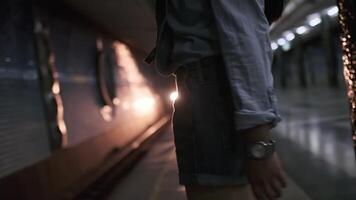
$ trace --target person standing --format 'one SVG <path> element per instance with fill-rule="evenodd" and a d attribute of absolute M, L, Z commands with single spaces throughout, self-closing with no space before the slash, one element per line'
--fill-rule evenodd
<path fill-rule="evenodd" d="M 156 0 L 157 39 L 155 48 L 147 58 L 147 62 L 154 60 L 157 70 L 164 75 L 173 74 L 176 78 L 176 82 L 180 97 L 174 104 L 173 126 L 180 183 L 185 186 L 188 200 L 206 200 L 210 199 L 239 200 L 272 200 L 281 196 L 282 188 L 286 186 L 286 180 L 277 154 L 275 150 L 276 141 L 272 139 L 270 131 L 281 119 L 277 111 L 271 71 L 272 52 L 269 37 L 269 24 L 264 12 L 264 0 Z"/>

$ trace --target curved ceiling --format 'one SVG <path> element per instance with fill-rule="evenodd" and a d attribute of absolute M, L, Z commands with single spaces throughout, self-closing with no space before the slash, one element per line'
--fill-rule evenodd
<path fill-rule="evenodd" d="M 273 24 L 272 23 L 271 32 L 271 37 L 273 38 L 278 36 L 284 31 L 299 25 L 305 20 L 306 16 L 307 16 L 315 12 L 319 11 L 332 5 L 335 5 L 335 0 L 293 0 L 295 1 L 290 1 L 290 3 L 286 5 L 286 7 L 282 16 L 278 21 Z"/>
<path fill-rule="evenodd" d="M 155 39 L 156 31 L 154 12 L 154 4 L 155 0 L 63 0 L 69 5 L 96 23 L 110 33 L 117 39 L 146 54 L 153 48 Z M 280 20 L 273 24 L 271 28 L 271 34 L 272 38 L 276 37 L 284 31 L 296 26 L 302 22 L 306 16 L 312 13 L 331 5 L 335 4 L 335 0 L 291 0 L 287 5 L 285 11 Z"/>
<path fill-rule="evenodd" d="M 110 33 L 117 39 L 144 53 L 148 53 L 153 48 L 155 39 L 156 31 L 154 12 L 154 0 L 63 0 L 69 5 L 89 19 L 93 21 Z"/>

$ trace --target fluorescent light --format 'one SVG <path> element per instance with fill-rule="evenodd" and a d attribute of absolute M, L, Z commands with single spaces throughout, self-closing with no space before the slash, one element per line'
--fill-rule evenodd
<path fill-rule="evenodd" d="M 278 44 L 274 42 L 272 42 L 271 45 L 271 49 L 274 50 L 278 49 Z"/>
<path fill-rule="evenodd" d="M 291 48 L 291 46 L 289 42 L 286 43 L 286 44 L 282 46 L 283 51 L 289 51 Z"/>
<path fill-rule="evenodd" d="M 295 34 L 293 32 L 289 31 L 288 31 L 283 34 L 285 37 L 287 41 L 291 41 L 295 39 Z"/>
<path fill-rule="evenodd" d="M 330 8 L 327 10 L 327 15 L 330 15 L 328 16 L 333 17 L 337 15 L 339 11 L 339 10 L 337 6 L 334 6 Z"/>
<path fill-rule="evenodd" d="M 308 30 L 309 29 L 305 26 L 301 26 L 296 29 L 296 33 L 300 35 L 305 34 Z"/>
<path fill-rule="evenodd" d="M 308 23 L 311 27 L 315 27 L 316 26 L 322 22 L 322 20 L 319 14 L 313 14 L 312 16 L 311 14 L 308 18 Z"/>
<path fill-rule="evenodd" d="M 321 23 L 321 18 L 313 18 L 315 19 L 311 19 L 309 22 L 309 25 L 313 27 L 314 27 Z"/>
<path fill-rule="evenodd" d="M 280 38 L 277 40 L 277 44 L 282 47 L 283 50 L 286 51 L 290 50 L 291 46 L 289 41 L 288 41 L 284 38 Z"/>
<path fill-rule="evenodd" d="M 278 45 L 282 46 L 286 44 L 288 42 L 283 38 L 281 38 L 277 40 Z"/>

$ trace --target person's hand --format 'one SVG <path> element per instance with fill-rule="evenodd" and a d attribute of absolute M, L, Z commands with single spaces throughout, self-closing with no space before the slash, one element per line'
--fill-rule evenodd
<path fill-rule="evenodd" d="M 282 188 L 285 188 L 287 185 L 285 176 L 282 168 L 277 153 L 275 153 L 269 157 L 263 160 L 247 160 L 247 174 L 254 194 L 257 200 L 274 200 L 282 196 Z"/>

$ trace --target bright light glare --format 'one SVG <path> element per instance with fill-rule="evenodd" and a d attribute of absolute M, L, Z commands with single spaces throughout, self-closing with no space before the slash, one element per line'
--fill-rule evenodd
<path fill-rule="evenodd" d="M 154 98 L 150 97 L 145 97 L 140 99 L 139 99 L 133 102 L 133 107 L 137 112 L 138 113 L 143 114 L 147 114 L 152 112 L 154 108 L 155 102 Z"/>
<path fill-rule="evenodd" d="M 130 102 L 124 101 L 122 104 L 123 109 L 125 110 L 129 110 L 131 107 L 129 103 Z"/>
<path fill-rule="evenodd" d="M 283 51 L 289 51 L 291 48 L 291 46 L 289 42 L 287 43 L 286 44 L 282 46 Z"/>
<path fill-rule="evenodd" d="M 56 81 L 55 81 L 52 86 L 52 90 L 53 94 L 59 94 L 60 92 L 60 86 L 58 82 Z"/>
<path fill-rule="evenodd" d="M 111 107 L 107 105 L 105 105 L 100 111 L 101 114 L 104 120 L 109 121 L 113 120 L 112 119 L 112 113 L 113 111 Z"/>
<path fill-rule="evenodd" d="M 315 19 L 311 19 L 309 22 L 309 25 L 313 27 L 314 27 L 321 23 L 321 18 L 313 18 Z"/>
<path fill-rule="evenodd" d="M 327 10 L 327 15 L 330 15 L 328 16 L 333 17 L 337 15 L 339 11 L 339 10 L 337 6 L 334 6 L 330 8 Z"/>
<path fill-rule="evenodd" d="M 115 105 L 119 105 L 120 103 L 120 99 L 116 97 L 113 99 L 113 104 Z"/>
<path fill-rule="evenodd" d="M 64 120 L 59 120 L 58 123 L 58 127 L 60 130 L 60 131 L 63 135 L 67 134 L 67 128 L 65 123 Z"/>
<path fill-rule="evenodd" d="M 296 33 L 301 35 L 307 32 L 308 30 L 309 29 L 305 26 L 301 26 L 296 29 Z"/>
<path fill-rule="evenodd" d="M 176 91 L 172 92 L 170 95 L 170 99 L 172 102 L 176 101 L 179 96 L 178 92 Z"/>
<path fill-rule="evenodd" d="M 278 44 L 274 42 L 272 42 L 271 45 L 271 49 L 274 50 L 278 49 Z"/>
<path fill-rule="evenodd" d="M 281 38 L 277 40 L 278 45 L 282 46 L 286 44 L 288 42 L 283 38 Z"/>
<path fill-rule="evenodd" d="M 310 16 L 308 22 L 309 25 L 313 27 L 314 27 L 321 23 L 322 21 L 319 14 L 314 14 Z"/>
<path fill-rule="evenodd" d="M 295 34 L 293 32 L 289 31 L 285 32 L 284 34 L 287 41 L 291 41 L 295 39 Z"/>

